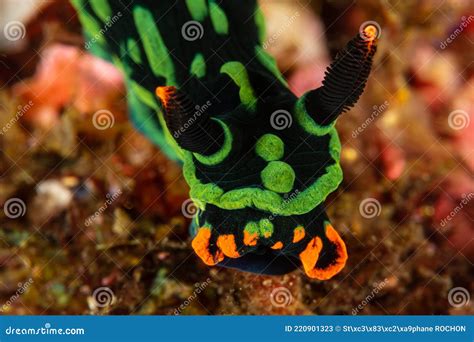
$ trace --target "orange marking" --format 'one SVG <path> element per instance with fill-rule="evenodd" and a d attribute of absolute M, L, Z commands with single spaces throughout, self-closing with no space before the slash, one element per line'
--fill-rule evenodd
<path fill-rule="evenodd" d="M 339 235 L 331 225 L 326 225 L 326 235 L 329 241 L 330 241 L 336 245 L 336 250 L 337 256 L 333 263 L 324 269 L 315 268 L 322 248 L 322 240 L 318 237 L 313 238 L 308 244 L 305 250 L 299 256 L 306 274 L 311 278 L 315 278 L 321 280 L 326 280 L 331 278 L 338 273 L 344 268 L 348 256 L 345 244 Z"/>
<path fill-rule="evenodd" d="M 365 27 L 363 31 L 365 36 L 371 41 L 375 40 L 377 38 L 378 34 L 378 30 L 376 26 L 374 25 L 369 25 Z"/>
<path fill-rule="evenodd" d="M 232 258 L 237 258 L 241 256 L 237 250 L 237 247 L 235 242 L 235 238 L 233 234 L 230 234 L 226 235 L 220 235 L 217 240 L 217 246 L 221 249 L 225 256 Z"/>
<path fill-rule="evenodd" d="M 176 87 L 172 86 L 161 86 L 156 88 L 156 94 L 160 99 L 164 106 L 166 108 L 169 101 L 172 94 L 176 92 Z"/>
<path fill-rule="evenodd" d="M 213 266 L 215 265 L 224 259 L 224 254 L 220 251 L 216 251 L 215 255 L 212 255 L 209 250 L 209 242 L 211 235 L 211 231 L 209 227 L 203 227 L 199 229 L 198 233 L 192 242 L 192 246 L 195 252 L 202 260 L 206 265 Z"/>
<path fill-rule="evenodd" d="M 379 31 L 378 33 L 378 28 L 374 25 L 370 25 L 372 24 L 368 25 L 363 29 L 363 34 L 367 40 L 369 51 L 370 51 L 375 42 L 378 37 Z"/>
<path fill-rule="evenodd" d="M 302 263 L 304 269 L 307 275 L 312 278 L 316 278 L 315 271 L 315 266 L 322 248 L 322 240 L 318 237 L 314 237 L 316 238 L 311 239 L 306 248 L 300 253 L 299 257 Z"/>
<path fill-rule="evenodd" d="M 296 243 L 302 240 L 305 236 L 305 230 L 303 227 L 299 226 L 294 229 L 293 241 L 291 242 Z"/>
<path fill-rule="evenodd" d="M 346 246 L 344 242 L 335 229 L 330 225 L 326 225 L 326 235 L 328 239 L 336 245 L 337 258 L 325 271 L 329 273 L 330 275 L 328 279 L 341 271 L 344 267 L 348 258 Z"/>
<path fill-rule="evenodd" d="M 244 230 L 244 237 L 243 241 L 245 245 L 250 246 L 254 246 L 257 244 L 258 234 L 256 233 L 250 233 Z"/>
<path fill-rule="evenodd" d="M 271 245 L 271 249 L 278 250 L 283 248 L 283 243 L 280 241 L 276 242 L 272 247 Z"/>

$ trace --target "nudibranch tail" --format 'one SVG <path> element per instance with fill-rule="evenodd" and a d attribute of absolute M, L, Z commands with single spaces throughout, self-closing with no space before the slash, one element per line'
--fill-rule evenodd
<path fill-rule="evenodd" d="M 306 94 L 305 99 L 306 110 L 320 126 L 326 126 L 332 123 L 343 113 L 355 105 L 362 93 L 366 84 L 371 68 L 376 48 L 378 29 L 373 25 L 368 25 L 365 29 L 350 41 L 343 50 L 339 52 L 335 59 L 328 68 L 325 73 L 325 77 L 323 81 L 323 86 Z"/>
<path fill-rule="evenodd" d="M 304 228 L 298 226 L 296 234 L 296 242 L 290 241 L 277 241 L 270 246 L 270 241 L 260 241 L 259 245 L 246 243 L 245 238 L 241 242 L 238 236 L 231 234 L 219 234 L 216 230 L 212 230 L 208 227 L 200 227 L 192 242 L 192 246 L 196 253 L 206 265 L 213 266 L 218 265 L 263 274 L 282 274 L 294 270 L 301 264 L 308 277 L 320 280 L 327 280 L 338 274 L 345 266 L 348 256 L 346 247 L 344 242 L 335 229 L 326 222 L 322 234 L 310 234 L 299 244 Z M 265 242 L 269 243 L 265 246 Z"/>
<path fill-rule="evenodd" d="M 205 224 L 201 226 L 196 225 L 192 245 L 196 253 L 204 263 L 210 266 L 222 266 L 260 274 L 277 275 L 290 272 L 301 266 L 308 277 L 320 280 L 327 280 L 338 274 L 345 266 L 348 256 L 344 241 L 329 222 L 321 207 L 315 208 L 312 212 L 298 216 L 288 217 L 277 216 L 270 220 L 260 213 L 261 220 L 246 223 L 242 217 L 255 212 L 251 209 L 245 209 L 238 212 L 242 216 L 232 217 L 223 222 L 212 214 L 217 208 L 211 205 L 200 217 Z"/>
<path fill-rule="evenodd" d="M 204 155 L 210 155 L 222 148 L 224 136 L 223 129 L 217 121 L 211 119 L 207 113 L 202 113 L 196 114 L 196 107 L 187 94 L 173 86 L 161 86 L 156 88 L 156 94 L 160 100 L 164 110 L 166 125 L 180 147 L 186 150 Z"/>

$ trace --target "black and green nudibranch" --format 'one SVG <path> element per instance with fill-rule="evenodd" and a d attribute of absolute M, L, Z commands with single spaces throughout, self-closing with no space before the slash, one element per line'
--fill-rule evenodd
<path fill-rule="evenodd" d="M 173 159 L 182 163 L 184 176 L 190 187 L 190 196 L 200 209 L 192 224 L 192 247 L 206 265 L 219 265 L 264 274 L 284 274 L 301 266 L 309 277 L 323 280 L 331 278 L 343 268 L 347 259 L 346 246 L 325 213 L 324 202 L 327 196 L 336 189 L 342 180 L 342 171 L 339 162 L 341 146 L 335 126 L 338 116 L 355 104 L 364 89 L 376 50 L 377 30 L 374 26 L 367 27 L 348 43 L 329 67 L 322 86 L 298 98 L 289 90 L 274 61 L 261 46 L 265 38 L 263 17 L 255 0 L 72 0 L 78 12 L 90 51 L 114 63 L 125 75 L 131 119 L 136 127 Z M 284 128 L 277 120 L 287 120 Z"/>

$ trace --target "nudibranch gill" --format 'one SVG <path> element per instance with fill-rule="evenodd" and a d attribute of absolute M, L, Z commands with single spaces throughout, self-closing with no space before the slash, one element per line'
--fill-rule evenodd
<path fill-rule="evenodd" d="M 377 27 L 370 25 L 361 30 L 336 57 L 327 70 L 322 86 L 298 98 L 291 92 L 273 60 L 262 47 L 265 39 L 263 17 L 255 0 L 190 0 L 182 1 L 160 0 L 72 0 L 83 25 L 88 49 L 118 66 L 125 75 L 131 120 L 139 130 L 162 149 L 170 158 L 182 163 L 184 176 L 190 187 L 190 196 L 200 209 L 191 224 L 193 250 L 209 266 L 218 265 L 263 274 L 284 274 L 301 266 L 309 277 L 325 281 L 340 272 L 347 260 L 346 246 L 325 213 L 324 202 L 327 196 L 336 189 L 342 180 L 342 171 L 339 162 L 341 146 L 335 126 L 338 117 L 354 105 L 362 93 L 369 75 L 379 33 Z"/>

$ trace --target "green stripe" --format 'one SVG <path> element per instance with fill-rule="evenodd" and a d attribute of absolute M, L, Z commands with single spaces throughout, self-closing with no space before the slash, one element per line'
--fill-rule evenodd
<path fill-rule="evenodd" d="M 104 23 L 108 21 L 109 21 L 113 14 L 112 10 L 107 0 L 91 0 L 93 1 L 89 1 L 91 7 L 96 14 Z"/>
<path fill-rule="evenodd" d="M 191 74 L 195 75 L 196 77 L 201 78 L 205 76 L 206 72 L 206 66 L 205 62 L 204 57 L 201 53 L 197 53 L 199 54 L 196 54 L 191 64 L 190 70 Z"/>
<path fill-rule="evenodd" d="M 127 47 L 128 53 L 133 61 L 137 64 L 141 64 L 142 63 L 141 52 L 137 42 L 133 39 L 132 38 L 128 38 L 127 41 Z"/>
<path fill-rule="evenodd" d="M 186 0 L 186 5 L 193 19 L 198 21 L 202 21 L 206 17 L 208 12 L 206 2 L 205 0 Z"/>
<path fill-rule="evenodd" d="M 264 16 L 261 10 L 257 4 L 257 7 L 255 13 L 255 22 L 257 26 L 258 30 L 259 38 L 260 43 L 263 43 L 265 39 L 266 35 L 265 20 Z"/>
<path fill-rule="evenodd" d="M 222 73 L 228 74 L 236 84 L 240 87 L 239 96 L 242 103 L 248 107 L 252 111 L 256 109 L 257 100 L 254 94 L 254 92 L 249 80 L 247 72 L 245 67 L 242 63 L 235 61 L 225 63 L 221 68 L 220 71 Z"/>
<path fill-rule="evenodd" d="M 287 87 L 287 83 L 280 72 L 274 59 L 260 46 L 256 46 L 255 51 L 257 58 L 263 66 L 267 69 L 282 83 Z"/>
<path fill-rule="evenodd" d="M 197 160 L 206 165 L 215 165 L 220 163 L 229 155 L 232 148 L 233 137 L 231 132 L 227 125 L 223 121 L 216 119 L 215 120 L 221 125 L 224 131 L 225 138 L 224 139 L 224 144 L 218 151 L 213 154 L 209 156 L 205 156 L 200 154 L 195 153 L 194 155 Z"/>
<path fill-rule="evenodd" d="M 79 9 L 78 12 L 79 17 L 87 37 L 92 44 L 92 40 L 93 40 L 102 44 L 106 43 L 104 36 L 100 32 L 102 29 L 98 22 L 83 9 Z"/>
<path fill-rule="evenodd" d="M 139 97 L 141 101 L 145 103 L 148 107 L 152 108 L 157 111 L 159 110 L 159 107 L 154 95 L 143 87 L 137 83 L 133 81 L 130 81 L 130 86 L 132 91 Z"/>
<path fill-rule="evenodd" d="M 229 25 L 227 17 L 224 11 L 220 7 L 220 6 L 213 1 L 211 2 L 210 3 L 210 15 L 212 23 L 213 26 L 215 31 L 219 34 L 228 34 L 228 27 Z"/>
<path fill-rule="evenodd" d="M 86 5 L 84 0 L 70 0 L 71 4 L 75 7 L 76 11 L 81 12 L 79 11 L 84 11 Z"/>
<path fill-rule="evenodd" d="M 133 10 L 133 15 L 136 27 L 141 40 L 151 69 L 155 76 L 161 76 L 166 78 L 166 85 L 176 85 L 174 69 L 174 66 L 163 40 L 155 23 L 152 13 L 146 9 L 140 6 L 136 6 Z"/>
<path fill-rule="evenodd" d="M 322 136 L 327 134 L 333 130 L 336 122 L 335 121 L 326 126 L 322 126 L 316 123 L 309 113 L 307 112 L 305 102 L 306 94 L 300 97 L 296 103 L 295 109 L 294 114 L 295 112 L 295 117 L 298 122 L 303 128 L 306 132 L 316 136 Z"/>

